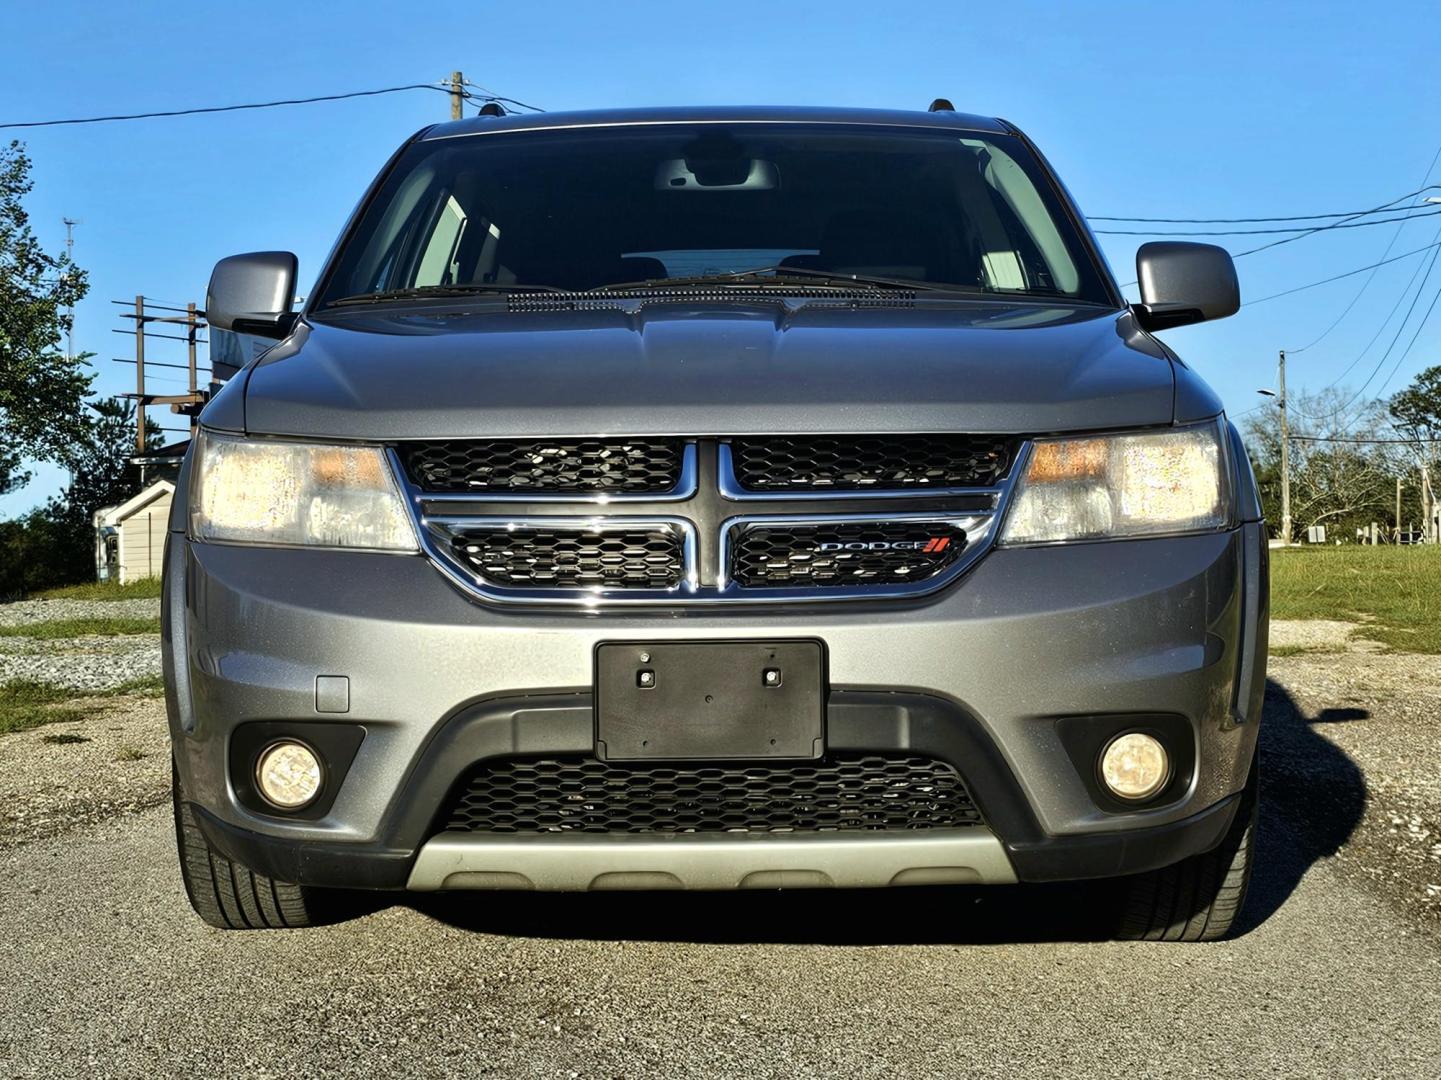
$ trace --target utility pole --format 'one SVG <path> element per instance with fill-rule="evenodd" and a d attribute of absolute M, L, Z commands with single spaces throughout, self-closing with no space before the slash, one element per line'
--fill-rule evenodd
<path fill-rule="evenodd" d="M 1434 491 L 1432 487 L 1429 466 L 1423 463 L 1420 468 L 1421 475 L 1420 479 L 1423 511 L 1425 518 L 1423 526 L 1423 536 L 1426 542 L 1436 542 L 1438 538 L 1436 520 L 1436 500 Z"/>
<path fill-rule="evenodd" d="M 62 221 L 66 229 L 66 244 L 67 262 L 70 268 L 73 268 L 73 227 L 80 222 L 76 219 L 64 217 Z M 72 302 L 67 308 L 67 314 L 68 322 L 66 335 L 67 343 L 67 359 L 74 359 L 73 338 L 74 306 Z"/>
<path fill-rule="evenodd" d="M 1281 538 L 1283 546 L 1291 545 L 1292 531 L 1290 492 L 1290 463 L 1285 372 L 1286 352 L 1280 349 L 1278 371 L 1278 403 L 1280 422 L 1280 445 L 1282 480 L 1282 505 Z"/>
<path fill-rule="evenodd" d="M 136 394 L 136 447 L 138 455 L 144 455 L 146 450 L 145 371 L 145 312 L 143 295 L 136 295 L 135 302 L 137 389 Z"/>
<path fill-rule="evenodd" d="M 463 91 L 464 81 L 462 72 L 455 71 L 451 73 L 450 82 L 451 87 L 450 94 L 450 118 L 455 121 L 462 118 Z"/>
<path fill-rule="evenodd" d="M 197 333 L 199 325 L 198 310 L 195 302 L 191 301 L 187 305 L 186 323 L 188 382 L 188 390 L 191 395 L 195 395 L 198 390 L 197 373 Z M 191 416 L 191 423 L 192 431 L 196 425 L 196 416 Z"/>

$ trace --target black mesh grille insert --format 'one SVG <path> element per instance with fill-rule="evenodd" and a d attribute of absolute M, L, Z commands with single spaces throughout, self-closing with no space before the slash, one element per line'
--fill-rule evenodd
<path fill-rule="evenodd" d="M 488 582 L 514 587 L 563 588 L 597 586 L 612 588 L 670 588 L 681 582 L 685 571 L 682 535 L 664 528 L 589 529 L 525 527 L 512 529 L 478 529 L 462 533 L 452 540 L 455 555 Z"/>
<path fill-rule="evenodd" d="M 841 752 L 817 762 L 658 765 L 609 763 L 587 756 L 491 759 L 462 780 L 440 820 L 445 829 L 497 833 L 608 833 L 813 832 L 936 829 L 981 824 L 981 818 L 957 771 L 947 763 L 926 757 L 897 754 Z"/>
<path fill-rule="evenodd" d="M 735 439 L 731 445 L 736 478 L 743 488 L 757 492 L 818 489 L 842 491 L 923 490 L 927 488 L 959 488 L 992 485 L 1005 475 L 1014 448 L 1010 439 L 995 436 L 920 435 L 833 436 L 790 436 Z"/>
<path fill-rule="evenodd" d="M 965 532 L 945 523 L 911 522 L 859 522 L 750 527 L 737 530 L 731 552 L 729 574 L 731 579 L 746 587 L 875 585 L 925 581 L 952 564 L 966 545 Z"/>
<path fill-rule="evenodd" d="M 673 490 L 680 478 L 684 442 L 678 439 L 619 439 L 615 440 L 461 440 L 408 443 L 400 448 L 410 479 L 426 491 L 441 493 L 566 493 L 615 492 L 661 493 Z"/>

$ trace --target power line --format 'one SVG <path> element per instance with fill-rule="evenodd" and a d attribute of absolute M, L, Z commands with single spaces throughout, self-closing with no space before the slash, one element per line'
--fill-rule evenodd
<path fill-rule="evenodd" d="M 1290 440 L 1294 442 L 1312 442 L 1323 443 L 1397 445 L 1441 444 L 1441 440 L 1435 439 L 1375 438 L 1367 438 L 1289 435 Z"/>
<path fill-rule="evenodd" d="M 1351 228 L 1374 224 L 1384 224 L 1390 222 L 1398 222 L 1398 228 L 1413 217 L 1427 217 L 1441 212 L 1431 211 L 1413 214 L 1408 212 L 1422 209 L 1418 206 L 1399 208 L 1399 212 L 1409 214 L 1399 219 L 1387 218 L 1369 222 L 1350 223 L 1352 219 L 1366 216 L 1375 213 L 1385 211 L 1395 203 L 1441 186 L 1428 184 L 1412 192 L 1384 203 L 1370 211 L 1364 211 L 1348 214 L 1340 221 L 1300 231 L 1295 234 L 1243 251 L 1230 253 L 1233 259 L 1238 259 L 1302 239 L 1323 232 L 1341 228 Z M 1162 234 L 1133 231 L 1120 232 L 1116 231 L 1092 230 L 1098 234 L 1155 236 L 1156 235 L 1234 235 L 1230 233 L 1209 233 L 1200 232 L 1187 234 L 1183 233 Z M 1138 284 L 1136 279 L 1123 284 L 1122 289 Z M 1294 230 L 1271 230 L 1280 233 Z M 1263 299 L 1276 298 L 1272 296 Z M 1287 295 L 1283 293 L 1275 295 Z"/>
<path fill-rule="evenodd" d="M 1441 209 L 1423 209 L 1420 205 L 1373 212 L 1398 213 L 1407 216 L 1382 218 L 1364 221 L 1345 220 L 1317 227 L 1217 230 L 1165 231 L 1137 230 L 1092 230 L 1100 235 L 1160 236 L 1158 237 L 1257 235 L 1292 233 L 1302 234 L 1291 239 L 1326 231 L 1375 226 L 1440 215 Z M 1253 253 L 1243 252 L 1232 257 Z M 1362 216 L 1358 214 L 1349 217 Z"/>
<path fill-rule="evenodd" d="M 466 98 L 473 103 L 478 101 L 482 103 L 493 102 L 513 105 L 539 113 L 545 113 L 545 109 L 522 102 L 515 99 L 502 96 L 487 88 L 469 80 L 464 80 L 463 85 L 480 91 L 480 95 L 466 94 Z"/>
<path fill-rule="evenodd" d="M 1350 226 L 1344 223 L 1351 219 L 1344 219 L 1343 221 L 1319 227 L 1296 236 L 1285 237 L 1233 255 L 1233 258 L 1240 258 L 1299 240 L 1323 231 Z M 1380 205 L 1375 209 L 1380 210 L 1392 205 L 1399 200 L 1394 199 Z M 1428 190 L 1427 186 L 1420 189 L 1420 191 Z M 1352 217 L 1359 217 L 1364 215 L 1357 214 Z M 1409 198 L 1409 195 L 1401 198 Z"/>
<path fill-rule="evenodd" d="M 1252 223 L 1299 221 L 1329 218 L 1352 218 L 1377 212 L 1381 209 L 1436 188 L 1441 185 L 1430 185 L 1426 183 L 1435 164 L 1434 159 L 1421 188 L 1396 198 L 1376 209 L 1355 211 L 1322 213 L 1305 215 L 1257 217 L 1217 218 L 1175 218 L 1086 215 L 1088 220 L 1125 222 L 1207 224 Z"/>
<path fill-rule="evenodd" d="M 1340 274 L 1245 302 L 1242 306 L 1249 307 L 1337 281 L 1405 259 L 1424 252 L 1441 245 L 1441 240 L 1374 263 Z M 1287 349 L 1288 355 L 1302 350 Z"/>
<path fill-rule="evenodd" d="M 0 129 L 34 128 L 170 117 L 260 109 L 368 97 L 413 90 L 432 90 L 448 92 L 448 87 L 437 84 L 409 84 L 401 86 L 292 99 L 222 106 L 201 107 L 131 114 L 122 114 L 82 118 L 24 122 L 0 123 Z"/>
<path fill-rule="evenodd" d="M 1371 373 L 1359 389 L 1338 408 L 1328 413 L 1317 415 L 1298 411 L 1312 419 L 1330 419 L 1346 411 L 1354 402 L 1358 400 L 1380 371 L 1398 341 L 1413 313 L 1441 254 L 1441 248 L 1434 252 L 1419 286 L 1404 317 L 1398 325 L 1396 334 Z M 1428 308 L 1406 348 L 1398 359 L 1388 382 L 1410 351 L 1436 306 L 1437 300 L 1441 298 L 1441 287 L 1438 287 Z M 1347 373 L 1344 373 L 1326 387 L 1334 386 Z"/>
<path fill-rule="evenodd" d="M 1338 385 L 1362 360 L 1369 352 L 1379 339 L 1407 296 L 1421 271 L 1421 266 L 1419 263 L 1403 289 L 1399 291 L 1395 302 L 1372 337 L 1341 373 L 1329 383 L 1325 389 Z M 1356 400 L 1365 389 L 1390 354 L 1411 316 L 1435 264 L 1437 255 L 1433 254 L 1431 262 L 1426 269 L 1426 275 L 1422 280 L 1404 318 L 1398 326 L 1396 333 L 1375 369 L 1361 389 L 1339 409 L 1335 412 L 1328 414 L 1327 418 L 1336 416 Z M 1433 157 L 1427 176 L 1441 158 L 1441 147 Z M 1441 227 L 1433 236 L 1433 247 L 1441 241 Z M 1414 335 L 1412 341 L 1408 346 L 1401 359 L 1408 355 L 1415 341 Z M 1396 369 L 1393 369 L 1392 375 L 1386 379 L 1388 384 Z M 1428 309 L 1426 318 L 1429 318 L 1431 309 Z M 1441 289 L 1438 289 L 1438 295 L 1441 295 Z M 1423 317 L 1422 327 L 1426 323 Z M 1435 306 L 1434 298 L 1431 306 Z M 1398 360 L 1398 369 L 1401 360 Z M 1416 334 L 1420 332 L 1419 326 Z"/>
<path fill-rule="evenodd" d="M 1296 355 L 1309 349 L 1320 343 L 1350 314 L 1374 280 L 1380 264 L 1378 263 L 1350 301 L 1337 317 L 1317 336 L 1305 345 L 1288 351 L 1292 355 Z M 1441 145 L 1438 146 L 1421 181 L 1422 186 L 1416 194 L 1425 191 L 1438 162 L 1441 161 Z M 1400 236 L 1404 222 L 1400 222 L 1397 226 L 1381 255 L 1382 263 L 1387 259 Z M 1437 239 L 1441 239 L 1441 230 L 1438 230 Z"/>
<path fill-rule="evenodd" d="M 1421 272 L 1422 264 L 1418 264 L 1403 289 L 1398 292 L 1395 302 L 1371 338 L 1346 367 L 1328 386 L 1334 386 L 1347 376 L 1364 358 L 1379 339 L 1401 306 Z M 1441 243 L 1441 228 L 1433 239 Z M 1398 327 L 1398 336 L 1401 331 Z"/>
<path fill-rule="evenodd" d="M 1437 289 L 1426 312 L 1423 316 L 1406 348 L 1376 392 L 1378 398 L 1382 395 L 1397 373 L 1401 365 L 1410 353 L 1416 342 L 1422 330 L 1427 324 L 1441 297 L 1441 288 Z"/>

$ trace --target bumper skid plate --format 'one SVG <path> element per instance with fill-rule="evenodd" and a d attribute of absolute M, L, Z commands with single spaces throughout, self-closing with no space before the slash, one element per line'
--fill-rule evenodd
<path fill-rule="evenodd" d="M 812 834 L 641 836 L 548 837 L 441 833 L 423 845 L 406 886 L 414 892 L 459 889 L 524 889 L 548 891 L 852 887 L 953 884 L 1014 884 L 1016 875 L 1000 841 L 989 829 L 981 827 L 871 836 Z"/>

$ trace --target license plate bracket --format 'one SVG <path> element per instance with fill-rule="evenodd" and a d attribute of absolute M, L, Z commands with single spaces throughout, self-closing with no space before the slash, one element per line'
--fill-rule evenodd
<path fill-rule="evenodd" d="M 825 655 L 823 643 L 813 639 L 754 641 L 660 642 L 610 642 L 598 644 L 595 655 L 595 723 L 597 756 L 604 760 L 674 760 L 817 759 L 824 753 Z"/>

